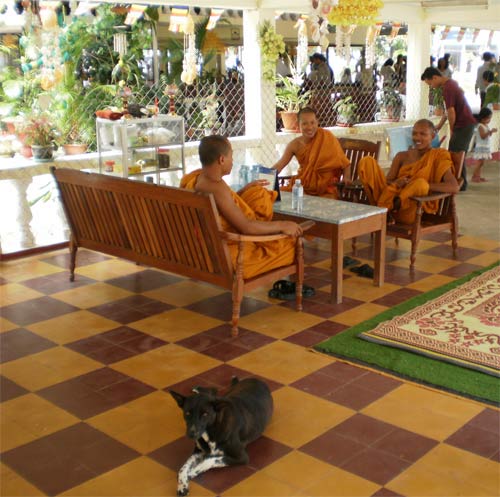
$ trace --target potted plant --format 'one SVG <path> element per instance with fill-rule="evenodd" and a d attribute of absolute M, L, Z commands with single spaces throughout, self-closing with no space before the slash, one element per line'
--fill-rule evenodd
<path fill-rule="evenodd" d="M 387 87 L 382 90 L 380 103 L 381 119 L 383 121 L 399 121 L 400 119 L 403 106 L 403 101 L 401 96 L 398 91 L 392 88 Z"/>
<path fill-rule="evenodd" d="M 53 151 L 57 149 L 56 139 L 60 136 L 49 117 L 45 114 L 42 113 L 29 116 L 22 127 L 22 132 L 24 136 L 24 143 L 32 148 L 34 161 L 51 161 L 53 157 Z"/>
<path fill-rule="evenodd" d="M 300 109 L 308 103 L 310 94 L 310 91 L 304 91 L 300 83 L 298 78 L 279 76 L 277 77 L 276 94 L 276 107 L 281 110 L 280 114 L 282 119 L 285 131 L 298 131 L 298 125 L 297 114 Z"/>
<path fill-rule="evenodd" d="M 71 155 L 85 153 L 88 147 L 88 141 L 90 140 L 90 136 L 88 136 L 88 130 L 84 129 L 79 121 L 77 113 L 70 115 L 66 115 L 64 119 L 62 119 L 60 124 L 61 128 L 61 134 L 60 141 L 66 155 Z"/>
<path fill-rule="evenodd" d="M 352 96 L 347 96 L 337 101 L 333 106 L 333 110 L 337 111 L 337 119 L 336 124 L 339 126 L 349 127 L 354 125 L 358 118 L 357 110 L 359 105 L 353 101 Z"/>
<path fill-rule="evenodd" d="M 486 93 L 484 102 L 484 106 L 491 104 L 494 110 L 500 110 L 500 86 L 497 82 L 488 87 Z"/>
<path fill-rule="evenodd" d="M 433 110 L 434 115 L 438 116 L 442 116 L 444 113 L 444 99 L 443 95 L 442 88 L 438 87 L 436 88 L 431 88 L 431 94 Z"/>

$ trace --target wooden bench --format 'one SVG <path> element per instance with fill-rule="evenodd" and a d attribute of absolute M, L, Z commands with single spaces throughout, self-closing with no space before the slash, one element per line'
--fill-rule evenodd
<path fill-rule="evenodd" d="M 105 175 L 52 167 L 51 170 L 59 189 L 61 199 L 71 231 L 70 248 L 70 281 L 74 281 L 77 248 L 81 247 L 115 256 L 180 275 L 216 285 L 232 291 L 232 334 L 237 336 L 241 302 L 244 292 L 292 274 L 296 274 L 296 310 L 302 310 L 302 289 L 304 270 L 302 236 L 296 239 L 296 259 L 293 264 L 275 269 L 248 279 L 243 278 L 243 248 L 246 242 L 264 242 L 286 238 L 283 234 L 260 236 L 249 236 L 226 232 L 221 229 L 219 214 L 212 194 L 203 194 L 178 188 L 161 186 Z M 239 250 L 235 269 L 233 267 L 228 246 L 229 241 L 236 242 Z M 306 228 L 315 223 L 307 223 Z"/>

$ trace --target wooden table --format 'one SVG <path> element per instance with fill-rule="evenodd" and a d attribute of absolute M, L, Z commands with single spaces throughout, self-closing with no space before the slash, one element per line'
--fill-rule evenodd
<path fill-rule="evenodd" d="M 314 196 L 304 195 L 303 206 L 300 212 L 292 208 L 292 197 L 290 192 L 281 192 L 281 201 L 274 204 L 274 220 L 290 220 L 301 222 L 305 219 L 313 219 L 316 223 L 306 234 L 331 240 L 331 301 L 335 303 L 342 303 L 343 265 L 343 244 L 344 240 L 370 233 L 375 233 L 374 276 L 374 285 L 382 286 L 384 282 L 385 252 L 386 220 L 387 209 L 361 204 L 341 201 Z"/>

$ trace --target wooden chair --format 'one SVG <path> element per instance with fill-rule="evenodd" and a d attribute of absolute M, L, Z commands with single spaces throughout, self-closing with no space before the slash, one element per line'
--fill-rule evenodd
<path fill-rule="evenodd" d="M 377 159 L 380 150 L 381 142 L 373 142 L 365 140 L 349 138 L 339 138 L 339 141 L 345 154 L 351 163 L 351 176 L 352 180 L 358 180 L 357 167 L 360 159 L 366 156 L 371 156 Z M 354 201 L 359 201 L 359 198 L 364 198 L 363 189 L 360 183 L 355 181 L 352 185 L 346 186 L 341 177 L 341 182 L 336 183 L 339 195 L 339 200 Z M 293 176 L 278 176 L 280 187 L 287 186 Z"/>
<path fill-rule="evenodd" d="M 455 257 L 458 244 L 458 220 L 454 193 L 429 192 L 428 196 L 412 197 L 409 198 L 417 203 L 417 212 L 415 220 L 412 224 L 406 224 L 398 223 L 387 226 L 386 235 L 395 237 L 397 242 L 399 238 L 411 240 L 410 271 L 414 270 L 417 249 L 420 240 L 423 235 L 441 231 L 450 230 L 452 243 L 453 256 Z M 460 187 L 463 182 L 461 174 L 464 163 L 465 152 L 450 152 L 455 168 L 455 175 Z M 434 214 L 430 214 L 423 211 L 423 203 L 428 201 L 439 200 L 438 211 Z"/>

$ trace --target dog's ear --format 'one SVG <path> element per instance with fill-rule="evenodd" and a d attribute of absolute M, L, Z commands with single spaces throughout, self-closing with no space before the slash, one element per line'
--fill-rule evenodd
<path fill-rule="evenodd" d="M 194 388 L 193 386 L 192 392 L 198 394 L 204 394 L 210 397 L 216 397 L 218 392 L 216 388 L 208 387 L 195 386 Z"/>
<path fill-rule="evenodd" d="M 184 408 L 183 407 L 186 397 L 172 390 L 169 390 L 169 392 L 175 400 L 180 408 Z"/>

